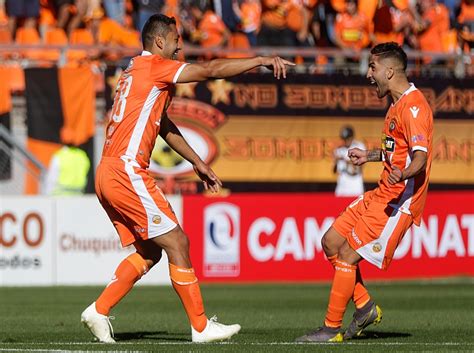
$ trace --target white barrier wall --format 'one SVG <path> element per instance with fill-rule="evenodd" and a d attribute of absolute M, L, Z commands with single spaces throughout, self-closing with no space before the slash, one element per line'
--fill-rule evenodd
<path fill-rule="evenodd" d="M 84 285 L 105 284 L 110 280 L 117 265 L 130 253 L 134 251 L 133 246 L 123 249 L 113 226 L 95 196 L 69 197 L 35 197 L 19 196 L 5 197 L 0 198 L 0 285 Z M 159 264 L 140 280 L 139 284 L 170 284 L 166 254 L 163 252 L 163 257 Z M 169 200 L 180 221 L 182 220 L 182 197 L 169 196 Z"/>

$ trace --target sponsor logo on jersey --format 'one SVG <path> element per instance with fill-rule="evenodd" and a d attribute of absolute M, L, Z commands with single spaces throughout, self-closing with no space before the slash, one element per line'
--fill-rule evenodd
<path fill-rule="evenodd" d="M 383 143 L 383 150 L 387 152 L 394 152 L 395 150 L 395 139 L 389 136 L 384 136 Z"/>
<path fill-rule="evenodd" d="M 419 112 L 420 108 L 416 107 L 417 106 L 413 106 L 409 108 L 411 112 L 414 119 L 416 119 Z"/>
<path fill-rule="evenodd" d="M 421 142 L 425 141 L 425 139 L 424 135 L 420 134 L 416 134 L 418 135 L 413 135 L 411 138 L 412 142 L 414 143 Z"/>

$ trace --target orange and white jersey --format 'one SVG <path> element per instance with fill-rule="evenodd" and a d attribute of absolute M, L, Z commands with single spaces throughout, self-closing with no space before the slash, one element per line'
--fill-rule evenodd
<path fill-rule="evenodd" d="M 162 114 L 168 107 L 171 101 L 173 88 L 181 72 L 187 64 L 182 62 L 166 59 L 145 51 L 139 56 L 132 58 L 127 68 L 122 74 L 118 82 L 110 119 L 106 131 L 106 138 L 102 156 L 119 158 L 138 167 L 147 168 L 154 145 L 159 132 Z"/>
<path fill-rule="evenodd" d="M 374 191 L 374 200 L 385 203 L 404 213 L 411 214 L 415 224 L 419 225 L 426 200 L 432 157 L 433 119 L 431 108 L 422 94 L 412 83 L 410 88 L 391 106 L 386 114 L 382 139 L 382 153 L 384 166 L 378 188 Z M 393 185 L 388 182 L 388 177 L 394 166 L 402 170 L 409 166 L 412 160 L 414 152 L 418 150 L 427 152 L 427 162 L 426 169 L 414 177 Z"/>

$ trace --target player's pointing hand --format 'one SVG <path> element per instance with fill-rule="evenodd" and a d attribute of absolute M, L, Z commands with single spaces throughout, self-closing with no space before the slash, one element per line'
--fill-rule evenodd
<path fill-rule="evenodd" d="M 287 65 L 288 66 L 295 66 L 296 64 L 294 63 L 276 56 L 277 57 L 263 57 L 262 60 L 262 66 L 265 66 L 271 70 L 273 70 L 274 77 L 278 79 L 282 78 L 280 77 L 286 78 Z"/>

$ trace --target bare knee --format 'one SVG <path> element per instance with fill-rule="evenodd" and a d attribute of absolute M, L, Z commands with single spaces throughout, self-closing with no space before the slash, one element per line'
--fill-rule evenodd
<path fill-rule="evenodd" d="M 345 242 L 345 238 L 340 235 L 339 234 L 332 226 L 324 235 L 321 240 L 321 243 L 323 250 L 328 257 L 331 256 L 338 254 L 340 248 Z"/>
<path fill-rule="evenodd" d="M 161 260 L 162 256 L 162 248 L 158 246 L 152 242 L 148 241 L 139 241 L 134 244 L 137 252 L 145 261 L 147 263 L 148 269 L 150 269 Z"/>
<path fill-rule="evenodd" d="M 338 259 L 347 263 L 351 265 L 356 265 L 361 259 L 360 255 L 346 242 L 339 248 L 338 253 Z"/>

